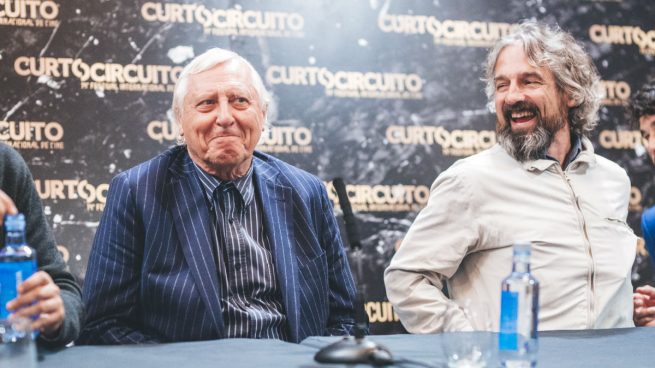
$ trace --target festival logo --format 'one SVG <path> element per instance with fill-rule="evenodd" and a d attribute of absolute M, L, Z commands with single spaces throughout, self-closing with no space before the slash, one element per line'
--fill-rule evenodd
<path fill-rule="evenodd" d="M 72 179 L 58 180 L 56 179 L 34 180 L 35 186 L 39 195 L 42 200 L 48 200 L 56 202 L 60 200 L 83 200 L 87 211 L 94 212 L 101 212 L 104 208 L 106 201 L 106 196 L 109 186 L 107 183 L 96 185 L 90 183 L 86 180 Z"/>
<path fill-rule="evenodd" d="M 416 212 L 421 210 L 427 203 L 429 196 L 429 187 L 424 185 L 407 185 L 403 184 L 389 185 L 381 185 L 347 184 L 346 191 L 352 206 L 353 211 L 360 212 Z M 327 182 L 326 185 L 328 196 L 333 203 L 333 207 L 338 207 L 338 197 L 331 182 Z"/>
<path fill-rule="evenodd" d="M 589 29 L 589 35 L 592 42 L 603 44 L 626 45 L 637 45 L 641 54 L 646 55 L 655 55 L 655 29 L 645 30 L 637 26 L 621 25 L 616 25 L 594 24 Z"/>
<path fill-rule="evenodd" d="M 90 64 L 81 59 L 49 57 L 37 57 L 19 56 L 14 63 L 14 69 L 17 74 L 25 77 L 34 76 L 42 78 L 66 78 L 73 77 L 79 80 L 81 89 L 92 89 L 98 91 L 137 91 L 160 92 L 172 92 L 176 81 L 182 70 L 181 66 L 135 64 L 99 63 Z"/>
<path fill-rule="evenodd" d="M 148 137 L 160 143 L 176 141 L 179 136 L 179 129 L 177 125 L 169 120 L 163 121 L 153 121 L 149 122 L 146 128 L 146 132 Z"/>
<path fill-rule="evenodd" d="M 628 104 L 631 93 L 631 89 L 628 83 L 624 81 L 604 80 L 599 82 L 600 84 L 602 99 L 601 103 L 606 106 L 625 106 Z"/>
<path fill-rule="evenodd" d="M 472 47 L 491 47 L 496 41 L 512 32 L 519 25 L 515 24 L 477 21 L 453 20 L 440 20 L 433 16 L 421 15 L 389 14 L 382 13 L 378 18 L 378 25 L 379 29 L 386 33 L 393 33 L 409 35 L 420 35 L 427 34 L 431 35 L 435 44 L 440 45 L 446 45 Z"/>
<path fill-rule="evenodd" d="M 400 321 L 399 317 L 395 312 L 391 303 L 387 301 L 370 301 L 365 303 L 365 309 L 367 313 L 369 318 L 369 322 L 374 323 L 379 323 L 396 322 Z"/>
<path fill-rule="evenodd" d="M 238 5 L 231 9 L 213 8 L 207 8 L 204 4 L 194 3 L 186 4 L 162 2 L 145 2 L 141 8 L 141 15 L 145 21 L 154 22 L 200 24 L 203 28 L 205 34 L 220 36 L 231 36 L 229 35 L 260 37 L 274 37 L 297 38 L 304 36 L 304 27 L 305 21 L 303 15 L 293 12 L 250 10 L 244 10 Z"/>
<path fill-rule="evenodd" d="M 61 23 L 57 18 L 59 14 L 59 5 L 57 2 L 48 0 L 0 0 L 0 26 L 4 25 L 8 26 L 25 27 L 50 28 L 56 27 Z"/>
<path fill-rule="evenodd" d="M 639 130 L 602 130 L 599 134 L 599 142 L 600 146 L 606 149 L 627 149 L 634 150 L 639 145 L 641 145 L 642 139 L 641 134 Z"/>
<path fill-rule="evenodd" d="M 57 122 L 16 121 L 0 121 L 0 141 L 17 149 L 22 150 L 59 150 L 64 149 L 64 142 L 62 141 L 64 134 L 64 130 L 61 124 Z"/>
<path fill-rule="evenodd" d="M 442 147 L 442 152 L 444 156 L 468 156 L 489 148 L 493 146 L 496 142 L 496 136 L 494 131 L 488 130 L 462 130 L 460 129 L 448 130 L 441 126 L 424 126 L 414 125 L 408 126 L 392 125 L 387 128 L 386 133 L 386 141 L 391 144 L 398 145 L 438 145 Z"/>
<path fill-rule="evenodd" d="M 411 99 L 422 99 L 423 81 L 419 75 L 413 74 L 377 72 L 331 71 L 324 67 L 304 66 L 289 66 L 271 65 L 266 72 L 266 81 L 272 85 L 320 86 L 324 88 L 326 96 L 349 98 Z"/>

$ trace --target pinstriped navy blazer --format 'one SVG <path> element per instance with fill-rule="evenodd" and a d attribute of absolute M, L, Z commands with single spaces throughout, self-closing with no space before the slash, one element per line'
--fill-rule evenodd
<path fill-rule="evenodd" d="M 111 181 L 106 205 L 93 244 L 84 283 L 83 296 L 87 312 L 86 324 L 78 343 L 95 344 L 115 344 L 216 339 L 225 337 L 210 216 L 208 207 L 185 146 L 176 146 L 148 161 L 118 175 Z M 314 176 L 265 154 L 255 152 L 253 161 L 255 190 L 262 205 L 265 230 L 271 242 L 273 259 L 286 313 L 290 340 L 296 343 L 311 335 L 348 334 L 354 324 L 353 318 L 355 287 L 331 206 L 322 182 Z"/>

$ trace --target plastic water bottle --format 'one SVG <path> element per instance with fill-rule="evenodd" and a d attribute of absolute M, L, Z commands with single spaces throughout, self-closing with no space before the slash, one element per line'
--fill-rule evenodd
<path fill-rule="evenodd" d="M 530 272 L 531 242 L 515 242 L 513 248 L 513 266 L 511 274 L 503 280 L 501 292 L 501 303 L 499 343 L 499 357 L 503 367 L 536 367 L 537 353 L 538 349 L 537 332 L 539 301 L 539 283 Z"/>
<path fill-rule="evenodd" d="M 25 218 L 23 214 L 5 215 L 5 228 L 6 236 L 5 247 L 0 250 L 0 320 L 6 319 L 10 313 L 6 308 L 6 303 L 17 297 L 17 287 L 35 272 L 37 268 L 35 250 L 29 247 L 26 242 L 25 231 Z"/>

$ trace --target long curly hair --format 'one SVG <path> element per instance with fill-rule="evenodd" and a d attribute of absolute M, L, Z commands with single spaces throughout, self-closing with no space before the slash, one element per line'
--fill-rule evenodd
<path fill-rule="evenodd" d="M 533 21 L 524 21 L 513 32 L 499 40 L 490 51 L 486 61 L 486 73 L 483 79 L 486 83 L 486 90 L 489 111 L 495 112 L 494 100 L 495 96 L 495 89 L 494 76 L 496 63 L 499 55 L 506 46 L 513 45 L 521 45 L 527 56 L 530 64 L 536 67 L 546 67 L 553 73 L 558 89 L 565 94 L 575 102 L 575 106 L 569 110 L 568 116 L 572 131 L 581 136 L 588 136 L 597 124 L 598 118 L 597 113 L 600 106 L 601 96 L 598 72 L 590 56 L 585 52 L 580 44 L 567 32 Z"/>

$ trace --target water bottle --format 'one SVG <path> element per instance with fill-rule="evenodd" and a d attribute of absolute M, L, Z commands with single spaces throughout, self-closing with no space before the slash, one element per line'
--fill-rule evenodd
<path fill-rule="evenodd" d="M 29 247 L 26 242 L 25 233 L 25 218 L 23 214 L 5 215 L 5 230 L 6 236 L 5 247 L 0 250 L 0 320 L 7 319 L 10 313 L 6 308 L 6 303 L 17 297 L 17 287 L 31 275 L 36 272 L 37 267 L 35 250 Z"/>
<path fill-rule="evenodd" d="M 500 360 L 503 367 L 532 367 L 536 366 L 538 346 L 537 336 L 539 283 L 530 272 L 531 242 L 515 242 L 513 248 L 513 265 L 511 274 L 502 281 L 501 296 L 500 330 L 498 343 Z"/>

